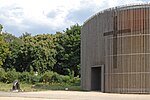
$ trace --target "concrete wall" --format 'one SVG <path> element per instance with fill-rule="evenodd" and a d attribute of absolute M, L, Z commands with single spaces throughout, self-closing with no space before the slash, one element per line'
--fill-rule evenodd
<path fill-rule="evenodd" d="M 145 5 L 141 5 L 127 6 L 109 9 L 98 13 L 90 18 L 90 19 L 86 21 L 82 28 L 81 33 L 81 86 L 83 90 L 91 90 L 91 67 L 97 65 L 105 65 L 105 92 L 128 93 L 150 93 L 150 77 L 149 79 L 150 73 L 150 24 L 150 4 Z"/>

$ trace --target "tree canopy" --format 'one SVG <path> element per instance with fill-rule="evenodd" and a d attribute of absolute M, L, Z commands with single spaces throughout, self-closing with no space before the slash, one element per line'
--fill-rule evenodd
<path fill-rule="evenodd" d="M 56 72 L 63 75 L 67 75 L 72 74 L 76 76 L 80 74 L 80 42 L 81 26 L 77 24 L 67 28 L 62 32 L 58 32 L 55 34 L 42 34 L 34 36 L 31 36 L 31 34 L 26 32 L 21 36 L 18 38 L 9 33 L 4 33 L 0 35 L 0 67 L 6 70 L 14 69 L 19 72 L 30 71 L 36 71 L 42 73 L 48 70 Z M 0 31 L 1 31 L 3 27 L 2 28 L 0 23 Z"/>

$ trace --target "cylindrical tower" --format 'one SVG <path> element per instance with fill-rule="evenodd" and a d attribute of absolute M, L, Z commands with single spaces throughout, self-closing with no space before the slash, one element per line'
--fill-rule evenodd
<path fill-rule="evenodd" d="M 82 28 L 81 41 L 81 85 L 84 90 L 92 90 L 92 88 L 96 84 L 92 82 L 92 78 L 94 78 L 96 71 L 92 71 L 93 67 L 91 66 L 100 65 L 104 65 L 105 70 L 104 73 L 104 92 L 127 93 L 150 93 L 150 4 L 145 4 L 143 5 L 138 5 L 118 7 L 110 9 L 108 9 L 98 13 L 85 22 Z M 101 74 L 101 70 L 99 73 Z M 98 78 L 102 78 L 101 76 Z"/>

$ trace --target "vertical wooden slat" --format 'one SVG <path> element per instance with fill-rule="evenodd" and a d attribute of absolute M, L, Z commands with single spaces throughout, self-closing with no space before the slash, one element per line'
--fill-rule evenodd
<path fill-rule="evenodd" d="M 114 8 L 100 13 L 96 15 L 91 18 L 83 25 L 81 37 L 81 56 L 82 54 L 81 61 L 81 66 L 83 66 L 81 69 L 81 76 L 82 74 L 81 82 L 83 88 L 87 90 L 90 90 L 91 86 L 91 66 L 96 65 L 105 64 L 105 91 L 108 92 L 120 92 L 124 93 L 137 92 L 145 93 L 143 92 L 150 92 L 147 88 L 150 88 L 150 77 L 149 79 L 150 71 L 150 66 L 149 68 L 150 62 L 149 63 L 150 55 L 150 34 L 149 16 L 150 9 L 148 4 L 146 5 L 138 5 L 137 8 L 134 6 Z M 118 31 L 121 33 L 117 33 L 117 30 L 123 30 L 126 29 L 131 29 L 131 32 L 125 33 Z M 115 32 L 111 35 L 107 36 L 102 36 L 106 32 L 110 32 L 113 31 Z M 118 15 L 117 16 L 114 21 L 114 13 Z M 115 37 L 112 36 L 115 34 Z M 114 11 L 117 10 L 116 12 Z"/>

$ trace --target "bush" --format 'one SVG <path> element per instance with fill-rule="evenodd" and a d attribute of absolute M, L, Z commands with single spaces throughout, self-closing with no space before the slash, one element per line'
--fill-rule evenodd
<path fill-rule="evenodd" d="M 41 81 L 45 83 L 48 83 L 46 82 L 51 83 L 56 83 L 69 82 L 70 77 L 68 76 L 59 75 L 59 74 L 55 72 L 54 72 L 49 71 L 45 72 L 42 76 L 40 80 Z"/>
<path fill-rule="evenodd" d="M 42 76 L 40 80 L 41 81 L 45 83 L 49 82 L 50 84 L 51 80 L 52 76 L 53 76 L 53 72 L 49 71 L 48 71 L 46 72 L 42 75 Z"/>
<path fill-rule="evenodd" d="M 62 76 L 55 72 L 54 74 L 53 72 L 53 76 L 51 78 L 51 82 L 54 83 L 59 83 L 63 82 L 63 80 Z"/>
<path fill-rule="evenodd" d="M 41 76 L 37 75 L 36 77 L 35 75 L 31 77 L 31 83 L 34 84 L 40 82 Z"/>
<path fill-rule="evenodd" d="M 29 83 L 31 83 L 31 77 L 32 75 L 28 72 L 22 72 L 19 76 L 19 81 Z"/>
<path fill-rule="evenodd" d="M 19 80 L 22 82 L 35 84 L 35 83 L 39 82 L 41 77 L 39 75 L 35 76 L 37 75 L 34 75 L 34 73 L 28 72 L 24 72 L 19 75 Z"/>
<path fill-rule="evenodd" d="M 4 71 L 6 70 L 0 69 L 0 81 L 6 83 L 11 83 L 15 80 L 17 79 L 18 80 L 21 82 L 27 83 L 31 83 L 33 84 L 41 82 L 47 83 L 51 84 L 49 83 L 58 83 L 65 84 L 63 83 L 70 85 L 68 84 L 77 86 L 80 85 L 80 78 L 78 77 L 73 77 L 61 75 L 55 72 L 50 71 L 46 71 L 44 74 L 40 75 L 36 74 L 38 75 L 35 75 L 34 72 L 33 73 L 29 72 L 25 72 L 19 73 L 21 72 L 16 72 L 15 70 L 11 70 L 7 72 Z"/>
<path fill-rule="evenodd" d="M 75 77 L 74 77 L 69 81 L 75 85 L 78 85 L 76 86 L 80 85 L 80 80 L 79 76 Z"/>
<path fill-rule="evenodd" d="M 1 68 L 0 71 L 0 82 L 5 82 L 6 80 L 6 76 L 5 78 L 6 73 L 4 69 Z"/>
<path fill-rule="evenodd" d="M 67 75 L 63 76 L 65 75 L 61 75 L 63 83 L 70 83 L 70 76 L 65 76 Z"/>
<path fill-rule="evenodd" d="M 11 83 L 15 80 L 18 79 L 19 73 L 14 70 L 10 70 L 12 71 L 8 71 L 5 76 L 6 77 L 5 80 L 6 78 L 6 83 Z"/>

